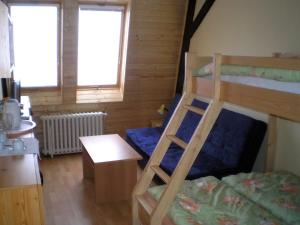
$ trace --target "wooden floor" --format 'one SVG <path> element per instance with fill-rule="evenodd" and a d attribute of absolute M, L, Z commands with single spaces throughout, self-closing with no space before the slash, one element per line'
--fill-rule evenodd
<path fill-rule="evenodd" d="M 71 154 L 73 155 L 59 156 L 55 156 L 53 159 L 45 158 L 40 161 L 40 167 L 44 177 L 44 187 L 43 185 L 46 225 L 131 225 L 131 209 L 130 202 L 121 202 L 118 204 L 109 204 L 99 206 L 95 204 L 95 194 L 92 181 L 88 180 L 83 180 L 82 169 L 81 154 Z"/>

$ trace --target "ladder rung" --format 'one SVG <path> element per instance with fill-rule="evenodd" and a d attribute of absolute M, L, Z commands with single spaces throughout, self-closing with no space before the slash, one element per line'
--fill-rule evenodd
<path fill-rule="evenodd" d="M 169 175 L 164 172 L 159 166 L 155 165 L 153 166 L 151 166 L 151 169 L 164 181 L 167 185 L 170 181 L 170 179 Z"/>
<path fill-rule="evenodd" d="M 154 209 L 157 205 L 157 201 L 146 191 L 143 195 L 137 195 L 136 198 L 139 204 L 139 215 L 143 224 L 147 225 L 151 225 L 150 224 L 151 215 Z M 165 225 L 170 225 L 175 223 L 168 217 L 165 217 L 163 220 L 162 224 Z"/>
<path fill-rule="evenodd" d="M 171 141 L 175 143 L 179 146 L 184 149 L 186 149 L 187 145 L 187 143 L 185 143 L 185 142 L 174 135 L 167 135 L 167 138 L 171 140 Z"/>
<path fill-rule="evenodd" d="M 153 207 L 147 198 L 148 197 L 144 194 L 145 195 L 140 195 L 136 196 L 136 198 L 140 205 L 141 205 L 148 215 L 151 215 L 153 208 Z"/>
<path fill-rule="evenodd" d="M 188 110 L 196 113 L 202 115 L 205 113 L 205 110 L 202 109 L 194 106 L 189 105 L 185 105 L 184 108 L 188 109 Z"/>

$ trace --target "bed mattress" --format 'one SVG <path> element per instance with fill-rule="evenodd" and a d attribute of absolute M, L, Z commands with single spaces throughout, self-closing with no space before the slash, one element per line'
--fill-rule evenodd
<path fill-rule="evenodd" d="M 221 181 L 211 176 L 185 182 L 181 190 L 170 208 L 168 215 L 175 224 L 182 225 L 199 225 L 204 224 L 215 225 L 239 225 L 237 224 L 251 225 L 255 224 L 259 225 L 300 224 L 300 177 L 287 172 L 275 172 L 266 174 L 258 173 L 243 173 L 236 175 L 223 178 Z M 164 185 L 150 188 L 148 192 L 156 201 L 160 197 L 165 187 Z"/>
<path fill-rule="evenodd" d="M 227 75 L 222 75 L 221 78 L 223 81 L 227 81 L 229 82 L 243 84 L 251 86 L 259 87 L 269 89 L 280 91 L 287 92 L 295 94 L 300 94 L 300 83 L 294 82 L 285 82 L 261 78 L 253 77 L 248 76 L 242 77 Z"/>
<path fill-rule="evenodd" d="M 230 82 L 235 83 L 264 88 L 269 89 L 286 92 L 296 94 L 300 94 L 300 83 L 298 82 L 285 82 L 255 77 L 245 76 L 244 76 L 243 76 L 221 75 L 221 80 Z M 211 75 L 210 78 L 211 80 Z"/>

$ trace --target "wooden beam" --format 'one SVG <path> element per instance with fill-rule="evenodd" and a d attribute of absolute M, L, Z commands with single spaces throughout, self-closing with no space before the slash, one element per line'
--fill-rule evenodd
<path fill-rule="evenodd" d="M 176 89 L 176 93 L 182 93 L 185 77 L 184 68 L 185 70 L 185 52 L 189 51 L 190 41 L 192 37 L 202 22 L 212 6 L 215 1 L 216 0 L 206 0 L 195 19 L 196 20 L 193 20 L 195 11 L 196 1 L 194 0 L 190 0 L 188 6 L 188 7 L 185 26 L 183 39 L 181 52 L 180 57 L 179 67 L 177 80 Z"/>
<path fill-rule="evenodd" d="M 206 16 L 213 4 L 214 4 L 215 0 L 206 0 L 198 14 L 193 22 L 191 26 L 189 35 L 190 37 L 191 38 L 194 34 Z"/>
<path fill-rule="evenodd" d="M 179 67 L 177 80 L 176 89 L 176 93 L 182 93 L 184 83 L 184 79 L 185 75 L 184 76 L 185 62 L 185 51 L 186 53 L 189 49 L 190 43 L 190 38 L 189 31 L 191 26 L 193 22 L 193 18 L 195 10 L 196 2 L 196 0 L 189 0 L 186 17 L 185 26 L 184 31 L 182 44 L 180 56 Z"/>

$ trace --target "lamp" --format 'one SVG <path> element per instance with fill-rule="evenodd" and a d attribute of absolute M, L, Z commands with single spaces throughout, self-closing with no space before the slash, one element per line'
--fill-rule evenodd
<path fill-rule="evenodd" d="M 157 112 L 161 115 L 163 115 L 165 111 L 169 111 L 168 110 L 163 103 L 158 109 Z"/>

